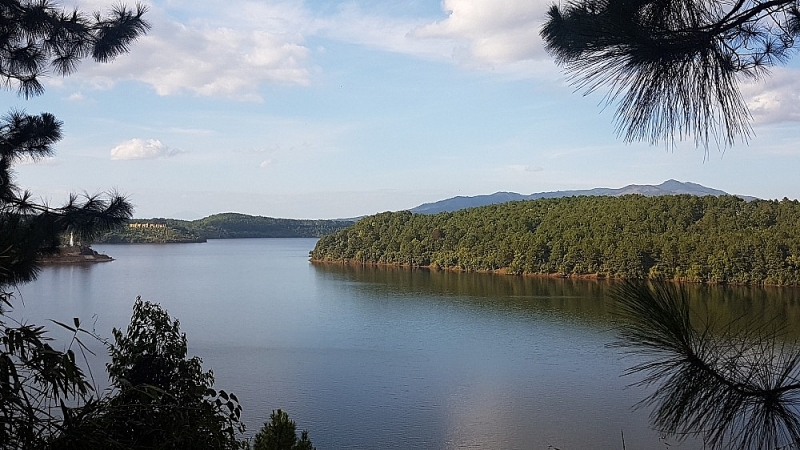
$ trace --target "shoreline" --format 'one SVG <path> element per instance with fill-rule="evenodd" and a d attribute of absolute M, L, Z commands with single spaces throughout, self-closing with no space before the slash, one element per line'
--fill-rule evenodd
<path fill-rule="evenodd" d="M 412 265 L 401 263 L 387 263 L 365 262 L 359 262 L 351 260 L 341 260 L 337 261 L 313 259 L 308 260 L 313 264 L 339 265 L 356 266 L 367 266 L 389 268 L 420 269 L 437 272 L 436 271 L 460 273 L 473 273 L 490 274 L 508 276 L 550 278 L 575 279 L 598 280 L 625 280 L 622 278 L 612 277 L 602 274 L 585 274 L 581 275 L 573 274 L 568 275 L 559 273 L 544 274 L 542 273 L 525 273 L 519 274 L 511 273 L 508 268 L 472 270 L 455 267 L 440 267 L 429 265 Z"/>
<path fill-rule="evenodd" d="M 309 258 L 309 262 L 313 264 L 322 264 L 356 266 L 367 266 L 387 268 L 420 269 L 437 272 L 437 271 L 459 273 L 475 273 L 508 276 L 539 278 L 551 278 L 592 281 L 625 281 L 631 279 L 596 273 L 592 274 L 532 273 L 524 273 L 520 274 L 512 273 L 507 268 L 493 269 L 469 270 L 456 267 L 441 267 L 392 263 L 359 262 L 351 260 L 344 260 L 334 261 Z M 682 283 L 722 286 L 753 287 L 786 288 L 796 288 L 800 287 L 795 284 L 745 283 L 723 283 L 712 281 L 694 281 L 686 279 L 634 279 L 640 281 L 653 281 L 657 282 Z"/>
<path fill-rule="evenodd" d="M 80 264 L 107 262 L 113 261 L 113 258 L 105 254 L 100 253 L 88 247 L 80 248 L 60 249 L 59 252 L 51 255 L 45 255 L 39 258 L 38 262 L 42 265 L 57 265 Z"/>

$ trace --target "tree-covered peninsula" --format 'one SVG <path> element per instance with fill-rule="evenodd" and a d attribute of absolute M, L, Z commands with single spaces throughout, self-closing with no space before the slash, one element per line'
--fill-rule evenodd
<path fill-rule="evenodd" d="M 121 227 L 98 237 L 94 242 L 115 244 L 136 243 L 180 243 L 203 242 L 209 239 L 246 238 L 274 238 L 317 237 L 334 232 L 351 225 L 352 221 L 334 220 L 303 220 L 275 218 L 234 213 L 222 213 L 191 221 L 161 218 L 151 219 L 136 219 Z"/>
<path fill-rule="evenodd" d="M 797 200 L 770 201 L 760 200 L 746 201 L 733 196 L 701 197 L 686 195 L 651 197 L 633 195 L 620 197 L 573 197 L 513 202 L 432 215 L 413 214 L 407 211 L 383 213 L 363 218 L 350 227 L 321 238 L 310 254 L 312 261 L 399 265 L 457 270 L 571 276 L 591 276 L 632 279 L 654 279 L 720 283 L 780 285 L 800 285 L 800 204 Z"/>

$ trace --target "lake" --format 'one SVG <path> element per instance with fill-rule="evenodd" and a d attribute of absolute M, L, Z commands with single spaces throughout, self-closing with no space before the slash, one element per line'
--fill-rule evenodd
<path fill-rule="evenodd" d="M 633 361 L 606 345 L 615 340 L 612 303 L 605 298 L 610 283 L 401 269 L 310 264 L 307 258 L 315 239 L 253 239 L 245 240 L 214 240 L 201 244 L 96 246 L 96 250 L 113 256 L 116 261 L 92 265 L 46 267 L 36 282 L 20 287 L 14 314 L 38 324 L 49 318 L 68 323 L 80 316 L 83 325 L 110 339 L 112 327 L 127 327 L 136 295 L 164 306 L 180 323 L 189 340 L 190 354 L 202 357 L 205 368 L 213 368 L 217 388 L 233 392 L 240 398 L 249 436 L 257 431 L 274 408 L 287 410 L 300 429 L 308 429 L 317 449 L 550 449 L 623 449 L 623 438 L 627 449 L 667 448 L 648 426 L 647 411 L 632 408 L 647 392 L 628 385 L 636 380 L 620 376 Z M 800 323 L 797 291 L 695 286 L 694 290 L 706 309 L 719 316 L 761 313 L 778 314 Z M 101 344 L 93 343 L 100 355 L 89 359 L 96 375 L 103 379 L 102 365 L 106 360 Z M 671 448 L 700 449 L 699 443 L 669 441 Z M 52 324 L 50 334 L 63 339 L 70 337 Z"/>

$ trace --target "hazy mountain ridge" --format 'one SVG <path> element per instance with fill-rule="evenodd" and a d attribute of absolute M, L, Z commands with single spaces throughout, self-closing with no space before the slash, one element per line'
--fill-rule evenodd
<path fill-rule="evenodd" d="M 700 196 L 710 195 L 715 196 L 732 195 L 720 190 L 715 189 L 689 182 L 682 182 L 671 179 L 657 185 L 639 185 L 633 184 L 620 188 L 595 188 L 587 190 L 575 190 L 544 192 L 527 195 L 511 192 L 498 192 L 493 194 L 473 196 L 459 196 L 435 202 L 422 204 L 410 210 L 412 213 L 427 214 L 435 214 L 441 212 L 452 212 L 462 209 L 516 201 L 577 196 L 618 196 L 636 194 L 652 197 L 666 195 L 675 195 L 686 194 Z M 737 195 L 736 196 L 748 201 L 756 199 L 756 197 Z"/>

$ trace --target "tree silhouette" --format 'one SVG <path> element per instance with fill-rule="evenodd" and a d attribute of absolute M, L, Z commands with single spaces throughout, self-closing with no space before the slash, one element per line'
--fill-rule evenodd
<path fill-rule="evenodd" d="M 270 416 L 270 421 L 265 423 L 261 430 L 255 436 L 253 446 L 253 450 L 315 450 L 306 430 L 302 431 L 300 438 L 297 437 L 295 421 L 291 420 L 285 411 L 278 409 L 276 412 L 274 409 Z"/>
<path fill-rule="evenodd" d="M 785 0 L 576 0 L 563 6 L 551 5 L 548 18 L 541 31 L 547 50 L 566 71 L 574 85 L 588 93 L 602 87 L 608 89 L 607 102 L 618 102 L 615 118 L 618 132 L 626 141 L 671 142 L 693 136 L 696 144 L 707 147 L 710 141 L 725 146 L 734 144 L 737 139 L 747 140 L 751 133 L 749 112 L 739 89 L 741 78 L 757 79 L 765 75 L 770 67 L 784 62 L 789 58 L 800 30 L 800 13 L 797 1 Z"/>
<path fill-rule="evenodd" d="M 63 233 L 72 232 L 85 239 L 122 223 L 132 215 L 132 205 L 120 194 L 113 192 L 106 195 L 72 195 L 63 206 L 53 207 L 33 200 L 33 194 L 15 185 L 12 166 L 24 159 L 36 160 L 53 154 L 53 146 L 61 137 L 61 123 L 50 113 L 29 115 L 21 111 L 12 111 L 0 120 L 0 444 L 7 449 L 33 448 L 59 429 L 63 417 L 53 411 L 66 400 L 84 397 L 92 389 L 77 364 L 73 350 L 59 351 L 50 346 L 43 326 L 15 323 L 5 314 L 12 306 L 10 289 L 17 284 L 32 281 L 39 270 L 38 259 L 43 254 L 56 251 Z M 91 16 L 77 10 L 66 12 L 50 0 L 1 0 L 0 5 L 0 78 L 4 89 L 14 89 L 25 98 L 44 93 L 41 76 L 72 74 L 82 59 L 91 58 L 98 62 L 106 62 L 127 51 L 131 43 L 150 27 L 143 19 L 145 8 L 139 5 L 133 10 L 120 6 L 114 7 L 106 17 L 97 12 Z M 73 330 L 77 336 L 79 329 L 77 321 Z"/>
<path fill-rule="evenodd" d="M 88 57 L 98 62 L 108 62 L 120 54 L 128 52 L 130 44 L 149 29 L 149 24 L 142 18 L 147 9 L 140 3 L 134 10 L 121 5 L 114 6 L 106 17 L 97 12 L 90 15 L 75 9 L 68 12 L 52 0 L 4 0 L 0 6 L 0 75 L 4 80 L 6 87 L 17 86 L 18 92 L 25 97 L 42 94 L 45 90 L 38 77 L 52 73 L 59 75 L 69 75 L 75 71 L 80 61 Z"/>
<path fill-rule="evenodd" d="M 628 374 L 638 374 L 643 376 L 638 384 L 655 389 L 640 405 L 652 406 L 651 421 L 659 431 L 677 437 L 697 435 L 712 449 L 768 449 L 793 448 L 800 443 L 800 347 L 781 338 L 781 328 L 776 321 L 757 326 L 751 318 L 726 324 L 715 324 L 712 318 L 702 318 L 690 309 L 685 291 L 672 285 L 635 283 L 624 283 L 613 295 L 621 310 L 620 332 L 622 339 L 616 345 L 640 357 L 641 361 L 628 370 Z"/>
<path fill-rule="evenodd" d="M 237 435 L 245 430 L 240 420 L 241 408 L 236 394 L 214 390 L 213 372 L 202 370 L 202 360 L 198 357 L 187 358 L 188 344 L 186 335 L 181 332 L 179 321 L 173 318 L 159 305 L 136 298 L 130 323 L 125 331 L 113 329 L 114 342 L 108 346 L 112 361 L 106 365 L 113 390 L 109 394 L 98 400 L 92 399 L 82 406 L 64 409 L 66 418 L 60 428 L 58 435 L 47 443 L 50 449 L 172 450 L 186 449 L 233 450 L 244 448 L 246 443 L 237 439 Z"/>
<path fill-rule="evenodd" d="M 54 154 L 53 145 L 62 138 L 61 123 L 51 114 L 28 115 L 20 111 L 12 111 L 0 120 L 0 288 L 34 279 L 38 269 L 37 260 L 41 253 L 55 251 L 63 232 L 73 232 L 86 239 L 115 226 L 130 218 L 133 206 L 121 195 L 114 192 L 104 195 L 71 195 L 65 205 L 53 207 L 33 201 L 33 194 L 14 185 L 12 165 L 24 159 L 36 160 Z M 15 88 L 25 98 L 45 92 L 39 77 L 46 75 L 69 75 L 76 69 L 80 61 L 89 57 L 99 62 L 106 62 L 127 51 L 133 40 L 145 33 L 149 26 L 143 19 L 146 7 L 139 5 L 133 10 L 118 5 L 105 17 L 98 12 L 91 16 L 77 10 L 66 12 L 49 0 L 11 0 L 0 2 L 0 78 L 7 89 Z"/>

